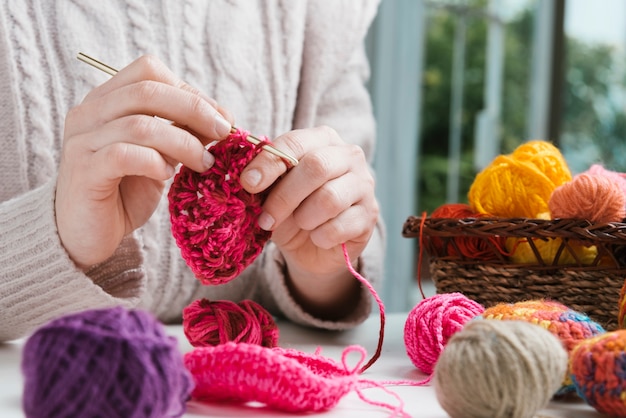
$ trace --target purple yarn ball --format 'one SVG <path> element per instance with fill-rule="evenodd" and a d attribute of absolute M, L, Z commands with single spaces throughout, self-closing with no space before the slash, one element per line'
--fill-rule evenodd
<path fill-rule="evenodd" d="M 91 310 L 61 317 L 39 328 L 25 343 L 22 360 L 22 370 L 24 377 L 23 406 L 26 416 L 30 418 L 57 417 L 101 417 L 148 418 L 179 417 L 185 413 L 185 405 L 193 388 L 193 379 L 185 367 L 175 338 L 166 335 L 164 327 L 148 312 L 137 310 L 131 311 L 119 307 L 107 309 Z"/>

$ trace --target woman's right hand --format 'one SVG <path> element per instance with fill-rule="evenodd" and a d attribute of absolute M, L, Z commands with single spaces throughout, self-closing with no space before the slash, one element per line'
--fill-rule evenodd
<path fill-rule="evenodd" d="M 141 226 L 150 218 L 161 198 L 166 180 L 173 176 L 178 162 L 201 173 L 212 166 L 214 159 L 205 149 L 206 143 L 226 138 L 230 132 L 232 117 L 212 100 L 177 78 L 162 62 L 151 56 L 144 56 L 130 64 L 105 83 L 91 91 L 82 103 L 70 110 L 66 116 L 63 148 L 56 188 L 55 210 L 59 236 L 70 257 L 81 269 L 105 260 L 112 255 L 124 236 Z M 172 124 L 163 119 L 177 122 Z"/>

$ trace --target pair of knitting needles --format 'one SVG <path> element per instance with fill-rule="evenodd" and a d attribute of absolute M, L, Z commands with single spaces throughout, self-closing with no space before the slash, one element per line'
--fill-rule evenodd
<path fill-rule="evenodd" d="M 77 56 L 78 59 L 112 76 L 117 75 L 118 70 L 81 52 L 79 52 Z M 292 166 L 296 166 L 299 162 L 296 158 L 268 144 L 264 144 L 261 148 L 289 162 Z M 263 141 L 252 135 L 248 135 L 246 138 L 247 141 L 255 145 L 260 145 Z M 237 128 L 233 126 L 231 130 L 232 134 L 236 132 Z"/>

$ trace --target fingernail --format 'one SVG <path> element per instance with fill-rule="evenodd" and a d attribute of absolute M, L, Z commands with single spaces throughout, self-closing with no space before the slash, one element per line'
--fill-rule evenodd
<path fill-rule="evenodd" d="M 232 127 L 230 123 L 220 114 L 216 112 L 215 119 L 215 126 L 216 134 L 221 138 L 228 136 L 230 134 Z"/>
<path fill-rule="evenodd" d="M 213 155 L 207 151 L 205 149 L 203 156 L 203 162 L 205 169 L 206 170 L 210 169 L 214 164 L 215 163 L 215 159 Z"/>
<path fill-rule="evenodd" d="M 261 181 L 261 174 L 259 170 L 255 169 L 250 169 L 252 170 L 248 170 L 243 173 L 243 179 L 248 185 L 252 187 L 256 187 Z"/>
<path fill-rule="evenodd" d="M 267 213 L 266 212 L 262 212 L 258 220 L 258 224 L 261 229 L 268 231 L 273 227 L 275 221 L 273 217 Z"/>

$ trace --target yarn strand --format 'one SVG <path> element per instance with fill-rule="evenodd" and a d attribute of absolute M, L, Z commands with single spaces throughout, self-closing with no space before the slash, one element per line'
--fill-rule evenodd
<path fill-rule="evenodd" d="M 342 247 L 345 261 L 349 270 L 356 279 L 369 290 L 376 301 L 378 305 L 380 316 L 380 321 L 379 338 L 376 350 L 374 354 L 368 362 L 361 368 L 360 373 L 362 373 L 374 364 L 380 356 L 382 351 L 382 347 L 384 340 L 385 314 L 385 309 L 384 304 L 371 283 L 356 271 L 352 265 L 347 249 L 346 244 L 342 242 Z"/>

